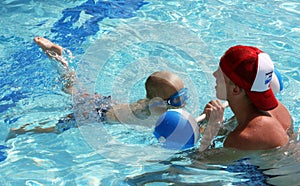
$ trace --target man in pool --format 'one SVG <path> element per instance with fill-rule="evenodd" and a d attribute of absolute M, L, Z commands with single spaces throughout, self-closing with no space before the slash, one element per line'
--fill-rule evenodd
<path fill-rule="evenodd" d="M 286 145 L 293 134 L 293 127 L 291 115 L 284 105 L 277 100 L 274 95 L 272 90 L 269 86 L 274 68 L 273 63 L 268 54 L 255 47 L 249 46 L 242 46 L 238 45 L 228 49 L 220 59 L 219 68 L 213 74 L 216 79 L 216 95 L 219 100 L 228 100 L 229 106 L 233 112 L 237 121 L 237 126 L 233 131 L 229 133 L 224 142 L 224 147 L 229 148 L 234 148 L 244 150 L 259 150 L 270 149 Z M 212 119 L 216 122 L 222 122 L 224 109 L 218 100 L 213 100 L 208 103 L 204 109 L 208 120 Z"/>
<path fill-rule="evenodd" d="M 68 62 L 62 57 L 63 48 L 42 37 L 36 37 L 34 40 L 50 58 L 54 59 L 60 63 L 65 70 L 60 72 L 62 77 L 68 80 L 64 85 L 63 90 L 67 93 L 73 95 L 74 105 L 74 113 L 68 115 L 60 120 L 55 126 L 47 128 L 37 127 L 27 130 L 26 127 L 31 124 L 27 124 L 17 129 L 11 129 L 10 133 L 7 138 L 7 140 L 16 136 L 17 135 L 29 132 L 34 133 L 60 133 L 70 128 L 78 126 L 78 120 L 85 122 L 88 120 L 112 123 L 117 122 L 133 124 L 146 124 L 151 123 L 154 125 L 160 115 L 171 108 L 179 108 L 184 107 L 188 98 L 187 91 L 181 78 L 175 74 L 167 71 L 158 71 L 151 74 L 147 79 L 145 83 L 146 94 L 146 98 L 136 101 L 138 102 L 127 104 L 118 104 L 112 101 L 110 96 L 102 96 L 98 94 L 92 95 L 83 92 L 76 87 L 77 81 L 74 73 L 68 69 Z"/>

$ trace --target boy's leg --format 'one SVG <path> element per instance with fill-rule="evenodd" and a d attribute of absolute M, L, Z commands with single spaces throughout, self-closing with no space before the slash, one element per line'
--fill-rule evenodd
<path fill-rule="evenodd" d="M 68 61 L 64 58 L 63 53 L 64 49 L 60 46 L 51 42 L 51 41 L 45 38 L 41 37 L 34 37 L 34 42 L 46 53 L 48 57 L 55 60 L 61 64 L 63 68 L 59 67 L 57 69 L 63 81 L 63 91 L 68 94 L 73 94 L 77 92 L 77 90 L 74 86 L 75 80 L 75 73 L 74 71 L 69 69 L 68 65 Z"/>
<path fill-rule="evenodd" d="M 16 137 L 16 136 L 28 133 L 53 133 L 55 129 L 55 127 L 42 128 L 38 126 L 32 129 L 27 130 L 26 127 L 30 125 L 31 124 L 26 124 L 21 127 L 17 129 L 15 128 L 11 128 L 9 133 L 8 136 L 7 136 L 5 141 L 9 141 L 8 140 Z"/>
<path fill-rule="evenodd" d="M 33 123 L 26 124 L 17 129 L 15 128 L 10 129 L 10 131 L 5 141 L 16 137 L 16 136 L 28 133 L 38 134 L 41 133 L 56 133 L 58 134 L 71 128 L 73 128 L 77 127 L 75 119 L 74 114 L 68 114 L 68 115 L 58 120 L 58 122 L 55 126 L 44 128 L 37 126 L 31 129 L 26 129 L 26 127 L 32 125 Z M 46 123 L 50 121 L 43 121 L 45 122 L 40 122 L 41 125 Z"/>

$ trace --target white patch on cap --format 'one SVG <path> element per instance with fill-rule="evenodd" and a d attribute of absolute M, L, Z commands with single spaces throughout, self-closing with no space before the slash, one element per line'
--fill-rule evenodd
<path fill-rule="evenodd" d="M 272 61 L 269 55 L 265 53 L 261 53 L 259 54 L 258 55 L 258 68 L 257 72 L 256 77 L 251 88 L 251 91 L 262 92 L 266 91 L 268 90 L 270 86 L 269 85 L 272 79 L 273 69 L 274 71 L 274 66 Z"/>

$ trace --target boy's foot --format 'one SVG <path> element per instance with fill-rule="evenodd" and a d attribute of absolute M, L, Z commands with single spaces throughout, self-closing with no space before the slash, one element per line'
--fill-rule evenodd
<path fill-rule="evenodd" d="M 16 137 L 17 133 L 16 135 L 15 129 L 10 129 L 10 131 L 7 136 L 5 140 L 5 142 L 11 139 Z"/>
<path fill-rule="evenodd" d="M 12 128 L 11 128 L 9 133 L 8 136 L 7 136 L 5 141 L 9 141 L 8 140 L 16 137 L 17 135 L 26 133 L 25 127 L 29 125 L 30 124 L 25 124 L 25 125 L 19 128 L 20 129 Z"/>
<path fill-rule="evenodd" d="M 53 43 L 47 39 L 42 37 L 36 37 L 35 36 L 34 41 L 49 57 L 54 59 L 60 62 L 61 62 L 62 65 L 67 68 L 68 66 L 68 62 L 64 59 L 62 55 L 63 51 L 63 49 L 62 47 L 58 45 Z"/>

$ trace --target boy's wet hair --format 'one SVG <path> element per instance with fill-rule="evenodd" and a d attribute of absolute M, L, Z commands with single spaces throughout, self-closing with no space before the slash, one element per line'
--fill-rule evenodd
<path fill-rule="evenodd" d="M 170 89 L 174 89 L 174 93 L 175 93 L 181 89 L 183 88 L 183 82 L 179 76 L 171 72 L 165 71 L 158 71 L 156 72 L 155 72 L 148 77 L 145 84 L 145 88 L 147 93 L 146 97 L 150 99 L 155 98 L 153 97 L 158 97 L 157 93 L 155 93 L 159 91 L 155 88 L 159 87 L 166 86 L 170 88 Z"/>

